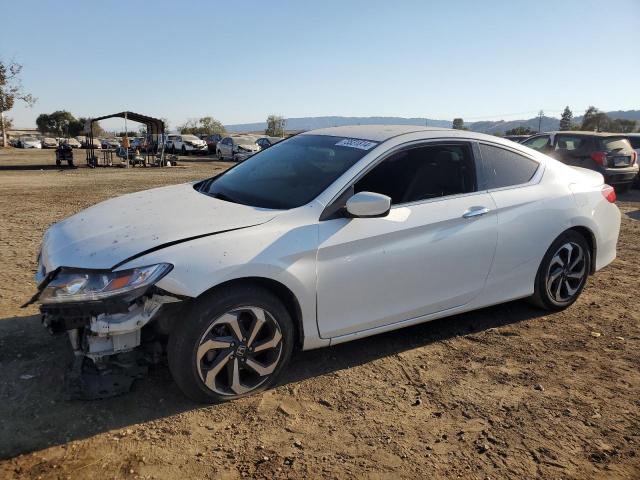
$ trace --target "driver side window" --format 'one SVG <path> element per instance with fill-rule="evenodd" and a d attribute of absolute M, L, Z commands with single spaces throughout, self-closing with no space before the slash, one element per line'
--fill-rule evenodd
<path fill-rule="evenodd" d="M 394 205 L 471 192 L 476 191 L 476 178 L 473 158 L 469 144 L 457 143 L 446 145 L 433 145 L 410 148 L 393 154 L 371 170 L 354 185 L 355 192 L 368 191 L 388 195 Z"/>

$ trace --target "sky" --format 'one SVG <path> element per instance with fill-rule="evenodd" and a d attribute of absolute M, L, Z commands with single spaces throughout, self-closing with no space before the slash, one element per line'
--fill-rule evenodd
<path fill-rule="evenodd" d="M 172 129 L 193 117 L 212 116 L 227 124 L 263 121 L 270 114 L 297 117 L 331 115 L 425 117 L 436 119 L 463 117 L 465 121 L 531 118 L 541 109 L 555 117 L 568 104 L 577 116 L 592 104 L 605 111 L 640 109 L 640 58 L 637 35 L 640 24 L 640 0 L 550 0 L 348 1 L 141 1 L 62 1 L 0 0 L 0 16 L 4 17 L 0 31 L 0 58 L 23 63 L 22 85 L 39 100 L 32 109 L 19 105 L 8 113 L 16 127 L 34 127 L 37 115 L 65 109 L 78 116 L 99 116 L 124 110 L 168 118 Z"/>

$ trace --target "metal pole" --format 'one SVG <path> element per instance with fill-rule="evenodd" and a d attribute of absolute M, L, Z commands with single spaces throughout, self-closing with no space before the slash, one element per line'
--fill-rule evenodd
<path fill-rule="evenodd" d="M 129 148 L 127 146 L 125 150 L 126 168 L 129 168 L 129 163 L 128 152 Z M 127 137 L 127 140 L 128 140 L 127 120 L 127 113 L 126 111 L 124 116 L 125 124 L 125 137 Z M 128 141 L 126 143 L 127 145 L 128 143 Z"/>

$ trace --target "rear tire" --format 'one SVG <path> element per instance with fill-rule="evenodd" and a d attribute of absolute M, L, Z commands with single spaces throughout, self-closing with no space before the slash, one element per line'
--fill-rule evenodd
<path fill-rule="evenodd" d="M 215 403 L 241 398 L 272 387 L 287 364 L 292 354 L 295 336 L 293 322 L 286 308 L 276 296 L 259 286 L 250 284 L 221 290 L 197 299 L 189 308 L 184 317 L 185 321 L 175 326 L 169 337 L 168 348 L 168 362 L 173 378 L 185 395 L 198 402 Z"/>
<path fill-rule="evenodd" d="M 589 245 L 585 238 L 579 233 L 572 230 L 568 230 L 559 236 L 548 249 L 539 267 L 536 277 L 534 295 L 530 298 L 530 302 L 541 308 L 552 311 L 559 311 L 568 307 L 577 300 L 585 286 L 591 267 L 591 253 Z"/>

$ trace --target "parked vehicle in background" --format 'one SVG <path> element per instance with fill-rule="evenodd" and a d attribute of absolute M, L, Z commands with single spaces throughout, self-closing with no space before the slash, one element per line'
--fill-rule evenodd
<path fill-rule="evenodd" d="M 206 135 L 203 139 L 207 144 L 208 152 L 211 153 L 215 153 L 218 142 L 222 139 L 222 135 L 218 134 L 213 134 L 211 135 Z"/>
<path fill-rule="evenodd" d="M 33 148 L 37 149 L 41 149 L 42 145 L 41 141 L 37 138 L 32 136 L 23 136 L 18 139 L 17 147 L 19 148 L 28 149 Z"/>
<path fill-rule="evenodd" d="M 87 140 L 88 140 L 86 136 L 76 136 L 75 138 L 80 144 L 81 148 L 87 148 Z"/>
<path fill-rule="evenodd" d="M 188 134 L 176 135 L 172 140 L 171 152 L 186 155 L 193 153 L 207 154 L 208 150 L 207 143 L 194 135 Z"/>
<path fill-rule="evenodd" d="M 41 142 L 42 148 L 46 149 L 53 148 L 57 148 L 58 146 L 58 142 L 55 138 L 49 137 L 44 137 Z"/>
<path fill-rule="evenodd" d="M 102 142 L 98 139 L 95 138 L 92 140 L 93 148 L 97 149 L 101 149 L 102 148 L 101 143 Z M 82 143 L 82 148 L 90 148 L 90 144 L 91 144 L 88 137 L 86 137 L 86 138 L 83 144 Z"/>
<path fill-rule="evenodd" d="M 284 139 L 280 137 L 264 136 L 265 137 L 261 137 L 256 140 L 256 144 L 260 147 L 261 151 L 283 140 Z"/>
<path fill-rule="evenodd" d="M 120 141 L 116 138 L 110 138 L 106 139 L 102 139 L 101 143 L 101 147 L 104 149 L 116 149 L 120 147 L 121 145 Z"/>
<path fill-rule="evenodd" d="M 559 131 L 535 135 L 526 140 L 521 144 L 546 154 L 568 165 L 591 169 L 601 173 L 605 178 L 605 182 L 622 192 L 628 189 L 638 174 L 637 154 L 633 149 L 625 134 L 576 131 Z"/>
<path fill-rule="evenodd" d="M 165 341 L 169 370 L 181 390 L 196 401 L 215 402 L 239 398 L 273 386 L 285 370 L 294 350 L 324 347 L 525 297 L 542 309 L 559 312 L 577 301 L 590 276 L 615 260 L 620 221 L 613 188 L 604 184 L 602 176 L 590 170 L 573 168 L 513 142 L 480 133 L 406 126 L 354 126 L 322 129 L 303 133 L 256 154 L 230 170 L 203 181 L 136 192 L 134 209 L 130 195 L 110 199 L 51 226 L 45 234 L 38 260 L 34 301 L 40 302 L 44 326 L 53 332 L 69 335 L 80 375 L 96 375 L 95 362 L 119 381 L 140 373 L 136 358 L 149 359 L 149 342 Z M 111 385 L 109 377 L 99 385 Z"/>
<path fill-rule="evenodd" d="M 81 144 L 77 139 L 73 138 L 65 138 L 59 143 L 68 145 L 72 148 L 81 148 Z"/>
<path fill-rule="evenodd" d="M 640 162 L 640 133 L 630 133 L 625 135 L 636 153 L 636 163 Z M 636 188 L 640 188 L 640 172 L 636 176 L 633 185 Z"/>
<path fill-rule="evenodd" d="M 521 143 L 525 140 L 529 138 L 531 135 L 507 135 L 502 138 L 504 138 L 513 141 L 517 143 Z"/>
<path fill-rule="evenodd" d="M 131 137 L 130 145 L 133 150 L 137 149 L 142 152 L 145 146 L 145 138 L 143 137 L 133 137 L 132 139 Z"/>
<path fill-rule="evenodd" d="M 174 153 L 174 141 L 178 135 L 172 134 L 168 135 L 167 136 L 165 142 L 165 150 L 168 152 Z"/>
<path fill-rule="evenodd" d="M 257 138 L 250 136 L 229 136 L 222 139 L 218 144 L 216 149 L 218 158 L 221 160 L 229 159 L 234 161 L 241 162 L 245 160 L 260 150 L 260 148 L 256 143 Z"/>

